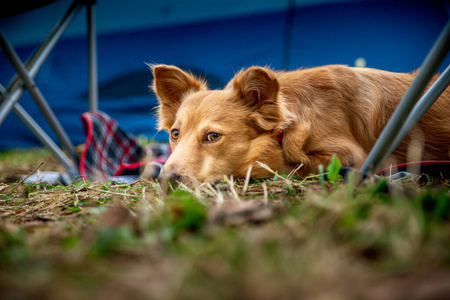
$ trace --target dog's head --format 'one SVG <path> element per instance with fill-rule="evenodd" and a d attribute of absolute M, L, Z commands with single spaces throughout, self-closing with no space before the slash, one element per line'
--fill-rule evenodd
<path fill-rule="evenodd" d="M 159 129 L 169 131 L 172 153 L 161 172 L 161 176 L 180 181 L 190 185 L 221 180 L 224 175 L 245 178 L 248 169 L 252 166 L 252 177 L 265 177 L 271 174 L 255 162 L 263 162 L 274 170 L 283 169 L 284 163 L 282 151 L 276 137 L 280 127 L 281 109 L 278 102 L 279 86 L 273 72 L 266 68 L 254 67 L 238 72 L 224 90 L 208 90 L 206 82 L 174 66 L 157 65 L 152 67 L 154 78 L 152 87 L 159 101 L 158 114 Z"/>

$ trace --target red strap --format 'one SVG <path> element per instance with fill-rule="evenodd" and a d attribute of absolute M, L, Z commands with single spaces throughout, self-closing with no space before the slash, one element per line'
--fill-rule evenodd
<path fill-rule="evenodd" d="M 399 164 L 392 167 L 401 170 L 403 170 L 411 166 L 432 166 L 434 165 L 438 167 L 441 166 L 442 168 L 446 167 L 450 167 L 450 161 L 418 161 L 416 162 L 412 162 Z M 391 168 L 391 167 L 387 167 L 375 173 L 380 175 L 388 172 Z"/>

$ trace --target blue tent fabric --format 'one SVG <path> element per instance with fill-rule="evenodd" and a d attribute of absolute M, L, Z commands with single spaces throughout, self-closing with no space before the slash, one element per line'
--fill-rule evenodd
<path fill-rule="evenodd" d="M 410 72 L 418 68 L 448 19 L 445 1 L 403 1 L 399 0 L 385 1 L 368 0 L 333 3 L 294 8 L 293 22 L 289 23 L 287 10 L 232 17 L 161 27 L 146 28 L 98 34 L 99 108 L 117 120 L 125 130 L 137 136 L 142 135 L 157 141 L 168 141 L 167 133 L 157 131 L 154 110 L 157 104 L 156 98 L 149 90 L 148 86 L 152 81 L 151 73 L 145 63 L 158 63 L 173 64 L 201 75 L 209 81 L 211 88 L 221 88 L 241 68 L 256 65 L 270 66 L 275 69 L 292 69 L 330 64 L 341 64 L 354 65 L 357 58 L 363 57 L 369 67 L 399 72 Z M 87 82 L 86 39 L 82 37 L 70 37 L 60 41 L 36 77 L 36 82 L 75 145 L 84 142 L 84 133 L 79 118 L 88 108 L 87 93 Z M 12 112 L 0 127 L 0 149 L 40 145 L 37 140 Z M 50 133 L 50 128 L 27 92 L 19 102 L 46 131 Z M 14 72 L 3 53 L 0 53 L 0 83 L 6 85 Z M 24 61 L 35 48 L 34 44 L 15 49 Z M 450 62 L 447 57 L 444 67 Z M 123 18 L 134 18 L 130 15 Z"/>

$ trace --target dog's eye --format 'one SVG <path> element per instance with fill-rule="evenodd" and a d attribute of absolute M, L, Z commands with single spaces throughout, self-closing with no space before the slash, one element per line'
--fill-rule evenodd
<path fill-rule="evenodd" d="M 210 133 L 208 133 L 206 139 L 209 142 L 215 142 L 222 136 L 218 133 L 212 132 Z"/>
<path fill-rule="evenodd" d="M 175 129 L 171 131 L 170 137 L 172 141 L 176 141 L 179 137 L 179 131 L 176 129 Z"/>

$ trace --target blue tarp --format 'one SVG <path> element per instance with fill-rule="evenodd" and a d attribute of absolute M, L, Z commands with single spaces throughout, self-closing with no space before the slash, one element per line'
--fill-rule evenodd
<path fill-rule="evenodd" d="M 270 66 L 275 69 L 292 69 L 330 64 L 341 64 L 354 65 L 357 58 L 364 58 L 368 66 L 397 72 L 411 72 L 419 67 L 448 19 L 448 12 L 444 1 L 404 1 L 400 0 L 328 2 L 317 4 L 299 5 L 289 8 L 289 0 L 284 7 L 274 6 L 273 11 L 266 9 L 259 12 L 190 20 L 185 22 L 128 28 L 121 30 L 100 30 L 98 36 L 99 109 L 116 119 L 125 130 L 157 140 L 168 140 L 164 132 L 157 133 L 153 109 L 157 100 L 148 90 L 152 75 L 144 63 L 158 63 L 173 64 L 203 75 L 209 80 L 211 88 L 221 88 L 240 68 L 255 65 Z M 79 116 L 88 109 L 87 92 L 87 81 L 86 38 L 78 35 L 69 35 L 60 41 L 40 70 L 36 82 L 74 144 L 84 143 L 85 138 Z M 12 112 L 0 127 L 0 148 L 26 147 L 40 145 L 37 140 Z M 50 128 L 29 95 L 25 93 L 20 102 L 42 127 L 50 132 Z M 14 72 L 4 54 L 0 52 L 0 81 L 5 87 Z M 24 61 L 37 45 L 26 44 L 23 38 L 18 40 L 16 50 Z M 27 26 L 33 26 L 22 22 L 12 32 L 27 35 Z M 0 28 L 11 28 L 14 16 L 0 21 Z M 136 18 L 134 13 L 120 15 L 121 23 Z M 100 14 L 102 0 L 98 1 L 97 14 Z M 440 71 L 450 63 L 448 57 Z"/>

